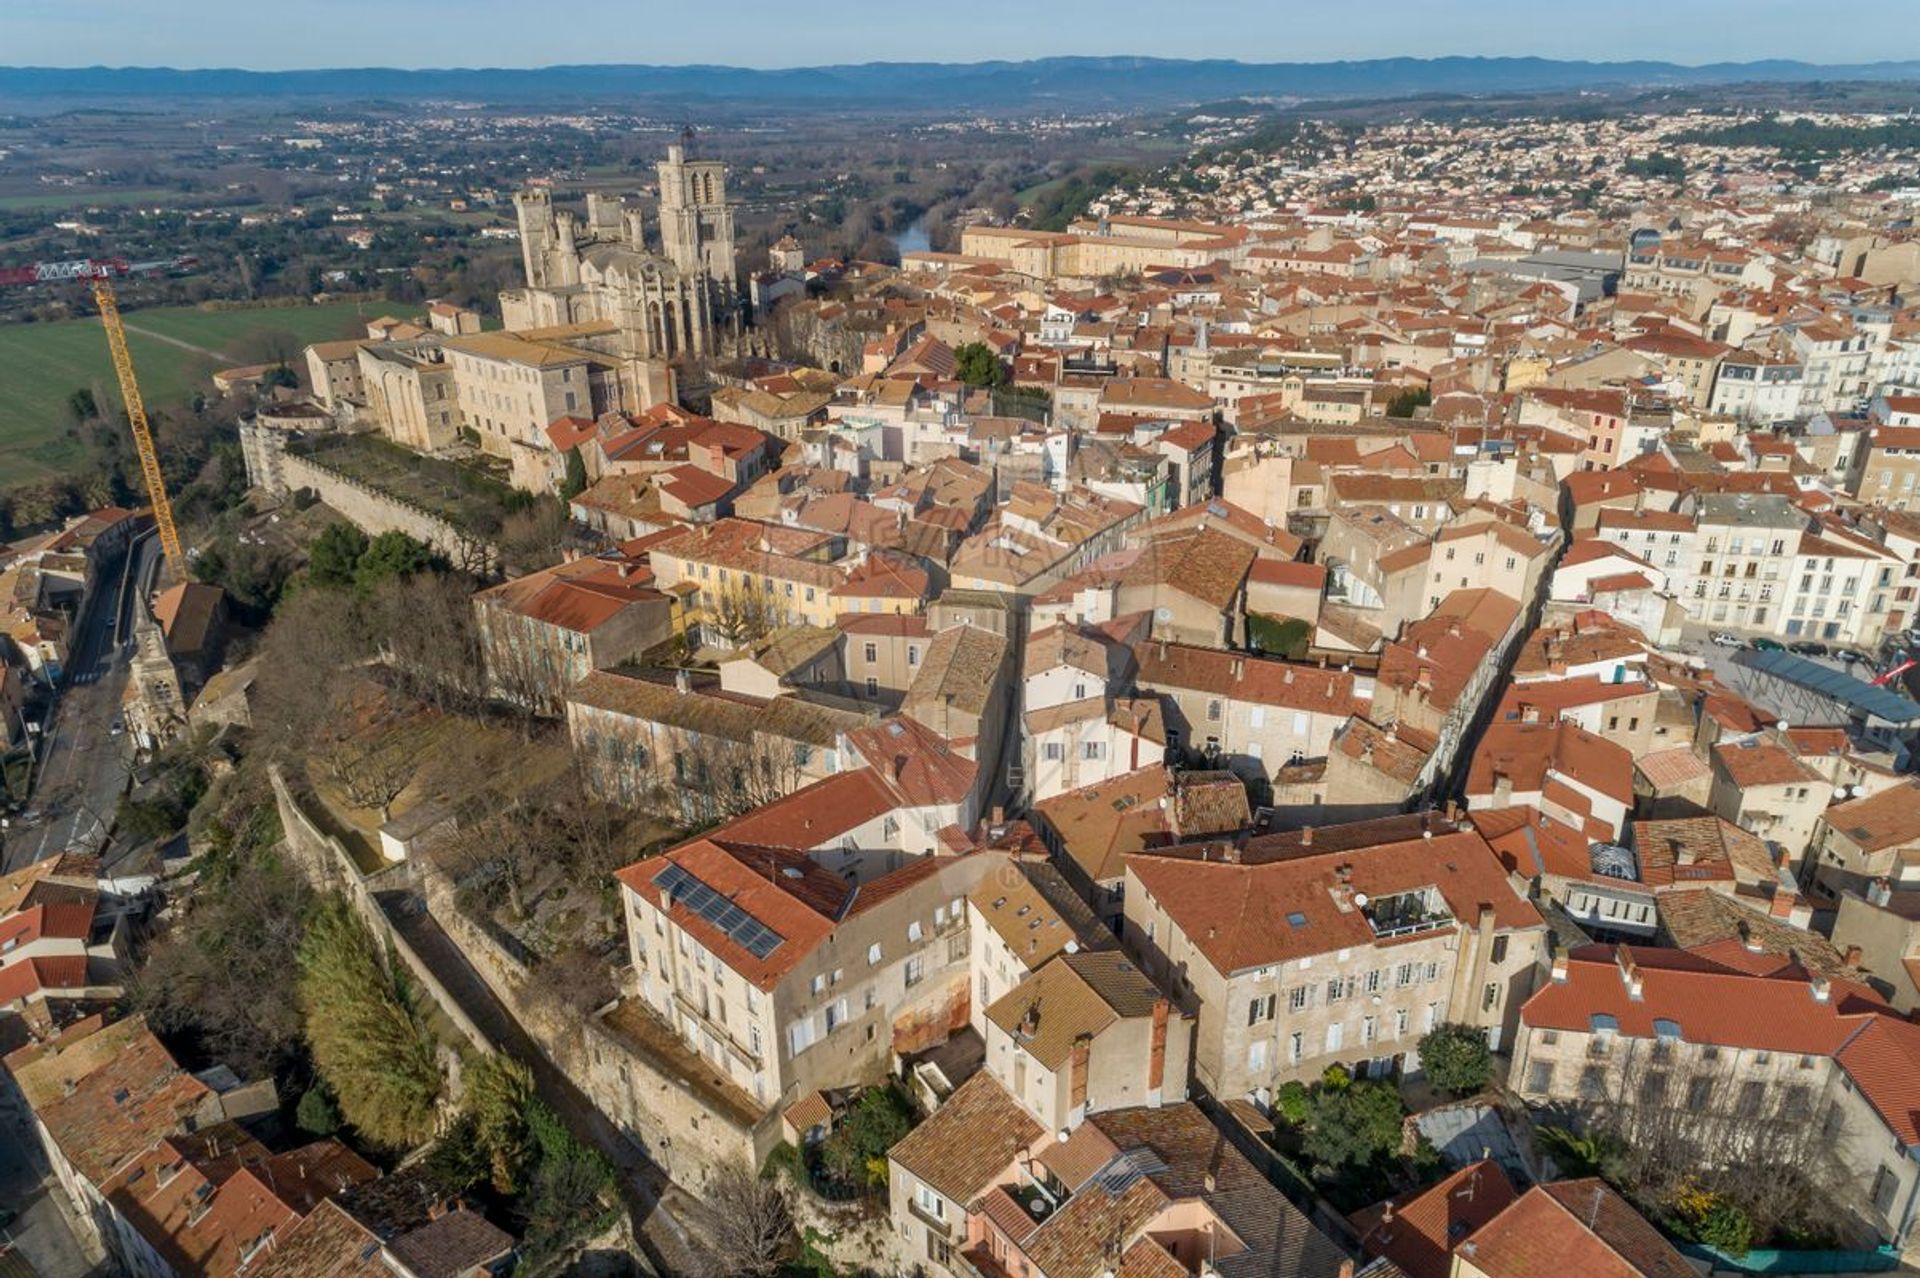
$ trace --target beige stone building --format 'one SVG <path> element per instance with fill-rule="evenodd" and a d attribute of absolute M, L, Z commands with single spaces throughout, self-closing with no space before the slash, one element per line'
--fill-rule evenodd
<path fill-rule="evenodd" d="M 647 1006 L 716 1069 L 761 1104 L 783 1107 L 809 1092 L 870 1082 L 884 1073 L 890 1056 L 936 1045 L 968 1022 L 968 893 L 1005 861 L 1001 854 L 917 858 L 862 884 L 829 870 L 801 851 L 728 842 L 723 830 L 619 871 L 633 980 Z"/>
<path fill-rule="evenodd" d="M 1911 1097 L 1914 1063 L 1920 1060 L 1920 1029 L 1870 998 L 1854 997 L 1789 960 L 1767 970 L 1739 970 L 1684 951 L 1623 946 L 1586 948 L 1554 961 L 1551 977 L 1525 1005 L 1513 1048 L 1512 1085 L 1529 1107 L 1550 1107 L 1561 1120 L 1584 1121 L 1604 1112 L 1623 1138 L 1692 1139 L 1704 1158 L 1807 1161 L 1832 1155 L 1825 1171 L 1850 1184 L 1833 1200 L 1841 1214 L 1831 1222 L 1853 1247 L 1885 1243 L 1904 1249 L 1911 1240 L 1920 1196 L 1920 1166 L 1903 1151 L 1920 1143 Z"/>
<path fill-rule="evenodd" d="M 1510 885 L 1503 865 L 1477 832 L 1428 815 L 1155 850 L 1128 857 L 1123 942 L 1196 1018 L 1195 1076 L 1214 1097 L 1267 1099 L 1286 1080 L 1311 1080 L 1335 1063 L 1364 1075 L 1418 1070 L 1418 1038 L 1441 1024 L 1461 1023 L 1483 1028 L 1496 1048 L 1510 1041 L 1546 944 L 1546 923 Z"/>

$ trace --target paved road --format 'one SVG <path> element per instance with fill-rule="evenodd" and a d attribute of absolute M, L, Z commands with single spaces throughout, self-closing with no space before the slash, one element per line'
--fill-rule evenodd
<path fill-rule="evenodd" d="M 649 1264 L 658 1273 L 690 1273 L 689 1235 L 679 1216 L 695 1209 L 682 1191 L 554 1067 L 415 896 L 404 892 L 380 893 L 381 904 L 391 921 L 469 1018 L 498 1049 L 531 1068 L 540 1097 L 561 1116 L 575 1136 L 599 1149 L 618 1168 L 634 1231 Z"/>
<path fill-rule="evenodd" d="M 122 323 L 127 331 L 198 354 L 205 355 L 223 363 L 230 362 L 231 357 L 209 348 L 192 344 L 177 338 L 130 323 Z"/>
<path fill-rule="evenodd" d="M 61 1195 L 22 1109 L 0 1096 L 0 1205 L 18 1212 L 17 1218 L 0 1232 L 0 1242 L 12 1242 L 39 1274 L 49 1278 L 78 1278 L 110 1272 L 99 1255 L 89 1253 L 68 1220 Z"/>
<path fill-rule="evenodd" d="M 136 542 L 126 558 L 104 569 L 98 590 L 79 626 L 76 643 L 70 650 L 64 690 L 41 751 L 28 811 L 38 814 L 37 821 L 13 833 L 0 859 L 6 870 L 17 869 L 65 850 L 99 851 L 128 776 L 131 742 L 125 735 L 113 735 L 110 725 L 121 713 L 131 647 L 132 612 L 159 562 L 158 540 L 149 534 Z"/>

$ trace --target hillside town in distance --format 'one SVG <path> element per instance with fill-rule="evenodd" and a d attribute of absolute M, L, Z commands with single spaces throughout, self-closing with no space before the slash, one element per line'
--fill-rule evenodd
<path fill-rule="evenodd" d="M 704 1278 L 1547 1278 L 1920 1270 L 1920 129 L 1905 115 L 1664 111 L 1327 124 L 1208 107 L 1190 155 L 1092 188 L 1059 230 L 1009 209 L 961 209 L 950 241 L 877 260 L 825 253 L 798 223 L 748 269 L 727 162 L 692 131 L 661 140 L 623 194 L 534 171 L 495 207 L 518 277 L 491 301 L 370 305 L 361 333 L 213 374 L 197 391 L 233 418 L 230 448 L 174 486 L 186 548 L 176 561 L 144 489 L 0 546 L 0 740 L 27 762 L 0 873 L 0 1147 L 0 1274 L 338 1278 L 657 1274 Z M 287 571 L 258 596 L 242 584 L 270 559 Z"/>

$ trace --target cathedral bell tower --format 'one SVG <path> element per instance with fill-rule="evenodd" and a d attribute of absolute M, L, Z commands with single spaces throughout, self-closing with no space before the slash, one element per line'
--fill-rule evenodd
<path fill-rule="evenodd" d="M 687 159 L 685 145 L 670 145 L 666 159 L 658 165 L 662 252 L 685 275 L 706 274 L 729 299 L 736 288 L 735 248 L 733 215 L 726 199 L 726 166 L 720 161 Z"/>

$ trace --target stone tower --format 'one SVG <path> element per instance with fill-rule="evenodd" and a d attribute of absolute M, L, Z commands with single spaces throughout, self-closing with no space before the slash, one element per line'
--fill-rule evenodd
<path fill-rule="evenodd" d="M 658 165 L 662 251 L 678 270 L 689 276 L 705 273 L 730 298 L 736 286 L 735 250 L 733 216 L 725 198 L 726 166 L 720 161 L 687 160 L 683 145 L 670 145 L 667 158 Z"/>
<path fill-rule="evenodd" d="M 555 220 L 549 192 L 539 187 L 517 192 L 514 197 L 526 280 L 529 287 L 544 288 L 549 286 L 549 261 L 556 234 Z"/>

